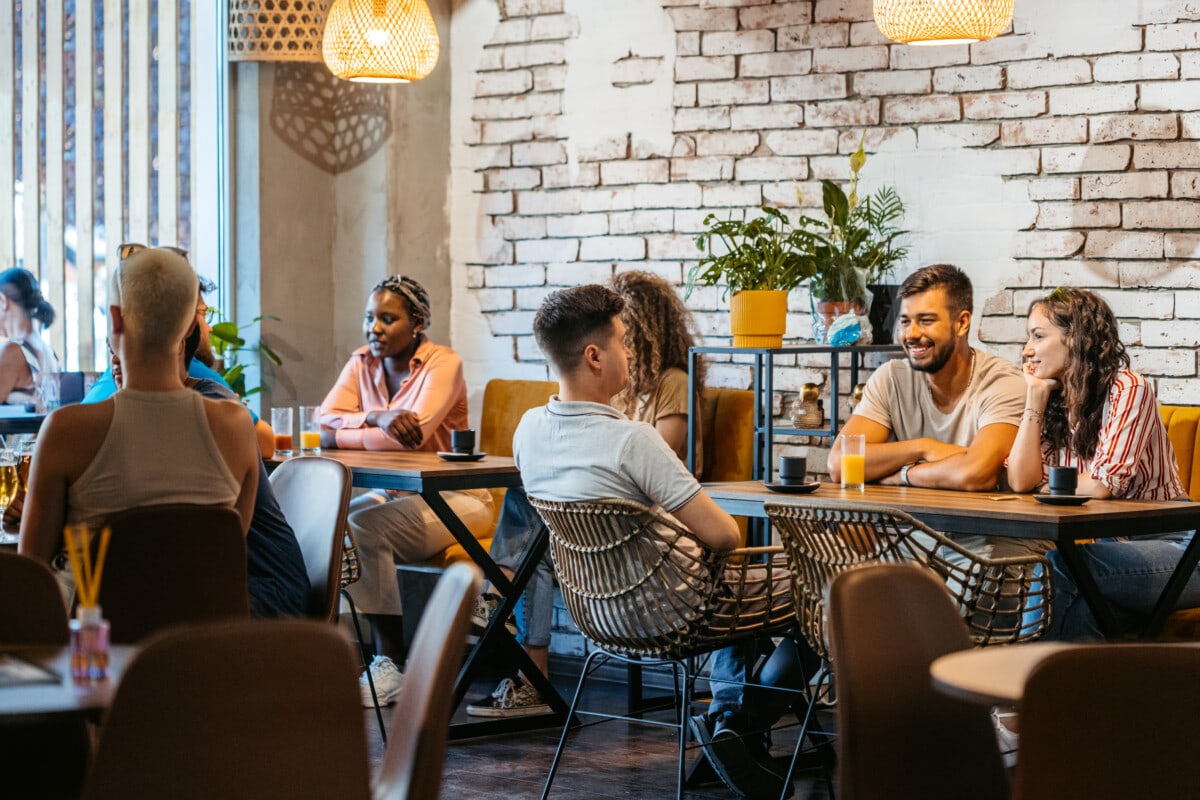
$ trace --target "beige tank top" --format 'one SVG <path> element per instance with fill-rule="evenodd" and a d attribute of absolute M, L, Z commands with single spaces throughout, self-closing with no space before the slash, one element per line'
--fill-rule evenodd
<path fill-rule="evenodd" d="M 201 395 L 189 389 L 166 392 L 149 392 L 125 389 L 113 395 L 114 411 L 111 425 L 98 452 L 78 480 L 68 487 L 68 522 L 100 523 L 117 511 L 145 505 L 188 503 L 233 507 L 240 493 L 240 484 L 226 464 L 213 437 Z"/>

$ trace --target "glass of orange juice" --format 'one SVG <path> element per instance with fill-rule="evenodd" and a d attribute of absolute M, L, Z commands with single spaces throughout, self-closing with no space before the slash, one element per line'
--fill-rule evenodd
<path fill-rule="evenodd" d="M 320 453 L 320 406 L 307 406 L 303 405 L 299 407 L 300 425 L 300 435 L 301 453 L 307 455 L 315 455 Z"/>
<path fill-rule="evenodd" d="M 291 456 L 293 451 L 293 409 L 289 407 L 277 408 L 271 409 L 271 424 L 274 434 L 275 454 L 282 456 Z"/>
<path fill-rule="evenodd" d="M 863 491 L 865 483 L 865 436 L 860 434 L 842 434 L 841 462 L 841 487 L 845 489 Z"/>

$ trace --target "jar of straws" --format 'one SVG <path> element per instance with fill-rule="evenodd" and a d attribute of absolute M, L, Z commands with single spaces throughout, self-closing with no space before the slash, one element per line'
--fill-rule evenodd
<path fill-rule="evenodd" d="M 98 597 L 111 531 L 106 525 L 101 531 L 97 553 L 94 564 L 91 555 L 91 534 L 87 525 L 69 525 L 64 528 L 64 539 L 73 575 L 78 599 L 75 618 L 70 621 L 71 672 L 75 684 L 85 684 L 106 680 L 109 660 L 109 622 L 103 619 Z"/>

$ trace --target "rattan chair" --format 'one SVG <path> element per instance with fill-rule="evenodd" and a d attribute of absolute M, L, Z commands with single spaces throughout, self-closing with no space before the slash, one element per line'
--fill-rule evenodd
<path fill-rule="evenodd" d="M 631 720 L 678 729 L 679 745 L 677 798 L 683 796 L 688 710 L 691 706 L 694 677 L 692 658 L 746 639 L 787 629 L 795 622 L 790 603 L 771 602 L 772 566 L 753 560 L 779 553 L 781 548 L 744 548 L 724 553 L 713 552 L 691 533 L 664 514 L 633 501 L 618 499 L 570 502 L 551 502 L 529 497 L 550 529 L 550 547 L 565 605 L 582 634 L 597 647 L 587 657 L 542 795 L 547 798 L 575 715 L 611 716 L 578 710 L 582 689 L 589 675 L 610 659 L 646 665 L 668 665 L 681 692 L 674 723 L 645 719 Z M 767 569 L 766 581 L 747 582 L 750 567 Z M 736 570 L 741 579 L 729 581 L 727 571 Z"/>
<path fill-rule="evenodd" d="M 931 569 L 943 580 L 966 622 L 974 643 L 983 645 L 1036 640 L 1044 634 L 1050 619 L 1052 592 L 1048 559 L 1036 555 L 995 558 L 981 557 L 905 513 L 893 508 L 832 501 L 806 504 L 764 503 L 764 509 L 788 553 L 798 620 L 808 643 L 825 658 L 829 658 L 824 616 L 825 595 L 834 576 L 868 563 L 916 563 Z M 957 554 L 958 560 L 947 559 L 947 553 Z"/>

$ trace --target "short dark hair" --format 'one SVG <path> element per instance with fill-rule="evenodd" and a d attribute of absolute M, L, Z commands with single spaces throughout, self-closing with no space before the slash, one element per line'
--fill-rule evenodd
<path fill-rule="evenodd" d="M 901 299 L 926 292 L 936 288 L 941 288 L 945 291 L 948 303 L 953 313 L 965 310 L 973 313 L 973 288 L 969 277 L 957 267 L 947 264 L 935 264 L 923 267 L 910 275 L 902 282 L 898 294 Z"/>
<path fill-rule="evenodd" d="M 621 297 L 606 287 L 593 284 L 555 291 L 544 300 L 534 318 L 533 331 L 538 345 L 560 375 L 569 374 L 574 370 L 586 346 L 599 338 L 611 335 L 614 320 L 623 310 L 625 303 Z"/>

